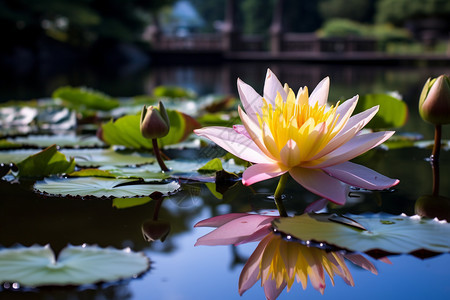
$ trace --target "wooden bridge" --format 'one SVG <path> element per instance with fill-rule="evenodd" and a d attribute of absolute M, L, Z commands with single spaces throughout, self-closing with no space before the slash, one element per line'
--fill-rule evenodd
<path fill-rule="evenodd" d="M 150 38 L 152 47 L 151 54 L 155 63 L 159 61 L 164 63 L 171 62 L 175 63 L 192 61 L 209 63 L 213 61 L 234 60 L 272 60 L 277 61 L 281 60 L 310 61 L 334 61 L 373 62 L 400 63 L 420 60 L 444 62 L 450 62 L 450 55 L 444 55 L 389 55 L 377 51 L 377 41 L 373 38 L 351 36 L 345 37 L 322 38 L 313 33 L 296 33 L 284 32 L 282 24 L 282 12 L 284 0 L 277 0 L 272 23 L 269 30 L 269 37 L 242 35 L 236 23 L 236 0 L 227 0 L 224 24 L 221 32 L 209 34 L 164 35 L 155 27 Z"/>

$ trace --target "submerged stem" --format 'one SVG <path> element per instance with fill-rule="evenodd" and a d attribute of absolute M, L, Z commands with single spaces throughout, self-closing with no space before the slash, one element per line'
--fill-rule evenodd
<path fill-rule="evenodd" d="M 153 151 L 159 165 L 162 171 L 166 172 L 170 171 L 169 170 L 165 164 L 163 159 L 162 159 L 160 151 L 158 145 L 157 138 L 153 139 L 152 140 Z"/>
<path fill-rule="evenodd" d="M 274 196 L 275 203 L 281 217 L 286 217 L 288 216 L 286 211 L 282 202 L 282 195 L 287 181 L 288 175 L 288 173 L 284 173 L 280 178 Z"/>

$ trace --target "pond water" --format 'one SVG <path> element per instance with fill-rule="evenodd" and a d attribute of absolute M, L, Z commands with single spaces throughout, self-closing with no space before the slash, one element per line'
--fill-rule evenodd
<path fill-rule="evenodd" d="M 203 183 L 182 183 L 182 190 L 164 200 L 158 217 L 171 223 L 171 231 L 165 241 L 147 242 L 142 235 L 142 223 L 152 218 L 156 203 L 152 201 L 142 205 L 124 209 L 113 208 L 111 199 L 82 199 L 71 197 L 53 197 L 32 192 L 33 180 L 21 180 L 20 184 L 0 181 L 0 245 L 7 248 L 20 244 L 27 246 L 49 244 L 56 252 L 68 245 L 93 244 L 103 247 L 130 248 L 135 251 L 143 251 L 151 260 L 150 270 L 138 278 L 116 283 L 85 287 L 47 287 L 36 290 L 19 290 L 0 288 L 0 299 L 265 299 L 259 281 L 241 297 L 238 292 L 239 275 L 245 263 L 258 244 L 252 243 L 236 246 L 194 246 L 197 239 L 209 232 L 212 228 L 193 228 L 194 224 L 209 217 L 230 213 L 269 210 L 275 210 L 274 202 L 269 199 L 277 185 L 277 179 L 272 179 L 247 187 L 238 182 L 220 195 L 221 199 Z M 329 76 L 331 81 L 329 100 L 347 99 L 356 94 L 381 93 L 397 90 L 409 107 L 409 118 L 406 124 L 396 131 L 401 134 L 419 136 L 426 140 L 433 140 L 433 126 L 422 121 L 417 112 L 417 104 L 421 89 L 427 78 L 449 73 L 449 67 L 405 66 L 399 67 L 292 64 L 233 64 L 213 66 L 150 66 L 148 70 L 131 73 L 118 73 L 102 76 L 87 69 L 62 75 L 47 76 L 45 80 L 37 82 L 31 78 L 11 81 L 0 92 L 0 101 L 49 97 L 54 89 L 63 85 L 85 85 L 95 88 L 113 96 L 124 97 L 150 93 L 158 85 L 178 85 L 192 89 L 200 95 L 211 93 L 237 95 L 236 78 L 240 78 L 261 92 L 266 70 L 270 67 L 282 82 L 288 82 L 295 90 L 304 85 L 313 88 L 324 76 Z M 450 294 L 450 254 L 441 254 L 424 260 L 410 255 L 389 256 L 391 264 L 369 258 L 378 270 L 378 276 L 347 262 L 355 283 L 353 287 L 346 284 L 340 277 L 336 277 L 334 287 L 327 276 L 325 290 L 323 296 L 309 284 L 305 291 L 296 282 L 289 292 L 283 291 L 278 299 L 329 299 L 333 298 L 404 299 L 444 298 Z M 415 205 L 418 197 L 432 193 L 432 169 L 427 159 L 432 151 L 428 148 L 409 147 L 389 150 L 375 148 L 356 161 L 387 176 L 401 180 L 394 190 L 377 193 L 355 193 L 342 208 L 331 204 L 328 211 L 355 214 L 384 212 L 396 215 L 403 213 L 410 216 L 415 214 Z M 288 212 L 298 214 L 318 198 L 290 179 L 286 185 L 284 202 Z M 446 150 L 441 153 L 440 169 L 441 179 L 440 195 L 450 197 L 450 152 Z M 201 158 L 201 152 L 170 150 L 168 156 Z M 450 127 L 443 126 L 444 139 L 450 138 Z"/>

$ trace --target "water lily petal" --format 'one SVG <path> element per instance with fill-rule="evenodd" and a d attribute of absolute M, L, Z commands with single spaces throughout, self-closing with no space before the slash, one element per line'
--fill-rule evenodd
<path fill-rule="evenodd" d="M 264 91 L 263 95 L 266 100 L 273 105 L 275 104 L 275 100 L 279 92 L 283 100 L 286 100 L 287 96 L 282 84 L 280 82 L 274 73 L 269 69 L 268 68 L 266 75 L 266 77 L 264 87 Z"/>
<path fill-rule="evenodd" d="M 240 158 L 244 160 L 249 161 L 255 163 L 265 163 L 273 161 L 268 157 L 257 147 L 252 140 L 241 134 L 239 134 L 233 129 L 224 127 L 212 126 L 208 127 L 194 130 L 197 135 L 206 137 L 227 151 Z"/>
<path fill-rule="evenodd" d="M 277 288 L 277 285 L 275 280 L 273 279 L 268 279 L 264 284 L 264 292 L 267 300 L 274 300 L 278 298 L 278 297 L 286 286 L 286 282 L 283 282 L 280 287 Z"/>
<path fill-rule="evenodd" d="M 336 115 L 339 115 L 338 118 L 337 122 L 334 128 L 337 130 L 341 131 L 346 125 L 357 104 L 359 96 L 357 95 L 352 98 L 347 100 L 340 105 L 336 108 Z"/>
<path fill-rule="evenodd" d="M 291 139 L 286 144 L 281 150 L 280 153 L 280 158 L 284 165 L 289 166 L 295 166 L 299 164 L 301 162 L 300 149 L 295 141 Z"/>
<path fill-rule="evenodd" d="M 269 233 L 270 233 L 270 222 L 277 217 L 269 216 L 265 216 L 249 214 L 240 218 L 237 218 L 221 226 L 209 233 L 199 238 L 194 246 L 203 245 L 226 245 L 239 243 L 246 238 L 262 228 L 268 229 L 265 233 L 261 233 L 261 239 Z"/>
<path fill-rule="evenodd" d="M 200 221 L 193 226 L 195 227 L 219 227 L 235 219 L 249 215 L 250 214 L 244 213 L 228 213 L 230 214 L 221 215 L 210 218 Z"/>
<path fill-rule="evenodd" d="M 353 111 L 355 107 L 355 101 L 357 104 L 359 97 L 360 96 L 356 95 L 355 96 L 343 102 L 337 107 L 336 114 L 338 114 L 342 116 L 348 112 L 350 110 L 351 110 L 350 114 L 354 112 Z"/>
<path fill-rule="evenodd" d="M 238 79 L 237 82 L 238 91 L 241 102 L 246 112 L 251 119 L 255 122 L 257 122 L 257 115 L 260 111 L 263 103 L 262 98 L 251 86 L 242 81 L 243 80 Z"/>
<path fill-rule="evenodd" d="M 322 169 L 330 175 L 350 185 L 362 188 L 373 190 L 380 190 L 388 188 L 393 186 L 399 183 L 399 179 L 392 179 L 381 174 L 371 169 L 361 165 L 350 162 L 345 162 L 340 164 L 325 168 Z"/>
<path fill-rule="evenodd" d="M 323 209 L 327 206 L 329 202 L 327 199 L 323 198 L 313 202 L 306 207 L 304 211 L 304 213 L 309 213 L 318 212 Z"/>
<path fill-rule="evenodd" d="M 253 141 L 264 154 L 269 157 L 273 160 L 275 160 L 275 159 L 268 149 L 266 147 L 264 143 L 264 140 L 262 136 L 262 131 L 257 123 L 253 122 L 243 110 L 239 107 L 238 106 L 238 111 L 242 122 L 247 132 L 250 136 Z"/>
<path fill-rule="evenodd" d="M 265 237 L 259 244 L 246 263 L 240 275 L 239 282 L 239 287 L 238 291 L 241 296 L 246 291 L 250 288 L 258 281 L 259 269 L 259 265 L 268 242 L 270 241 L 270 237 Z"/>
<path fill-rule="evenodd" d="M 233 129 L 238 133 L 243 135 L 249 138 L 250 140 L 251 138 L 244 125 L 233 125 Z"/>
<path fill-rule="evenodd" d="M 311 94 L 309 98 L 309 102 L 311 106 L 314 106 L 317 101 L 319 106 L 324 105 L 327 103 L 328 96 L 330 83 L 329 77 L 325 77 L 316 87 Z"/>
<path fill-rule="evenodd" d="M 379 106 L 378 105 L 373 107 L 355 115 L 350 118 L 347 123 L 343 128 L 341 132 L 344 132 L 348 130 L 348 129 L 356 126 L 362 129 L 375 115 L 378 111 L 379 110 Z"/>
<path fill-rule="evenodd" d="M 345 185 L 338 180 L 326 174 L 320 170 L 303 168 L 299 167 L 293 167 L 289 172 L 292 177 L 306 189 L 337 204 L 342 205 L 346 202 L 347 191 Z"/>
<path fill-rule="evenodd" d="M 376 268 L 368 259 L 361 255 L 360 254 L 348 253 L 343 256 L 354 264 L 358 266 L 371 272 L 376 275 L 378 274 L 378 272 Z"/>
<path fill-rule="evenodd" d="M 377 112 L 379 107 L 375 106 L 350 118 L 338 134 L 318 153 L 311 160 L 319 159 L 320 158 L 341 146 L 353 138 L 373 117 Z"/>
<path fill-rule="evenodd" d="M 288 170 L 286 167 L 282 168 L 276 163 L 263 163 L 257 164 L 251 166 L 244 171 L 242 178 L 242 183 L 247 186 L 255 183 L 261 181 L 272 178 L 277 177 L 287 172 Z"/>
<path fill-rule="evenodd" d="M 378 132 L 358 135 L 353 138 L 349 141 L 340 147 L 326 155 L 321 158 L 322 162 L 319 163 L 311 162 L 311 164 L 305 164 L 304 167 L 323 168 L 331 166 L 342 163 L 354 158 L 379 145 L 382 143 L 394 134 L 394 131 L 387 131 L 383 132 Z"/>

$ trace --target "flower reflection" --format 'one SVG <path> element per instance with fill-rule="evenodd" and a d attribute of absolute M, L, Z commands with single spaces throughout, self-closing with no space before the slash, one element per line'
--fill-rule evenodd
<path fill-rule="evenodd" d="M 334 286 L 334 275 L 340 276 L 347 284 L 354 286 L 354 281 L 344 259 L 346 259 L 363 268 L 377 274 L 376 270 L 373 264 L 361 255 L 335 251 L 328 251 L 299 243 L 290 239 L 286 239 L 272 231 L 271 222 L 279 216 L 266 216 L 254 214 L 234 213 L 215 217 L 201 221 L 194 226 L 199 227 L 217 227 L 215 230 L 198 239 L 196 245 L 225 245 L 232 244 L 236 245 L 254 241 L 260 241 L 257 247 L 246 263 L 241 273 L 239 281 L 239 294 L 241 295 L 250 288 L 260 279 L 267 299 L 276 299 L 285 288 L 289 291 L 295 281 L 300 282 L 303 288 L 307 288 L 308 276 L 312 286 L 323 294 L 325 287 L 325 273 L 329 276 Z"/>
<path fill-rule="evenodd" d="M 344 204 L 346 199 L 345 187 L 340 182 L 367 189 L 376 190 L 385 189 L 397 184 L 398 180 L 386 177 L 368 168 L 348 161 L 382 143 L 393 135 L 393 131 L 362 133 L 362 128 L 371 120 L 378 110 L 378 105 L 351 117 L 358 101 L 358 96 L 331 107 L 327 106 L 329 83 L 328 77 L 321 81 L 309 96 L 307 86 L 300 89 L 296 96 L 287 84 L 283 87 L 275 75 L 268 69 L 264 87 L 264 96 L 262 97 L 251 87 L 238 79 L 238 90 L 245 112 L 239 106 L 239 114 L 243 125 L 236 125 L 232 128 L 218 127 L 208 127 L 195 130 L 196 134 L 206 137 L 233 154 L 254 164 L 244 171 L 242 182 L 247 185 L 289 173 L 297 182 L 310 191 L 338 204 Z"/>

